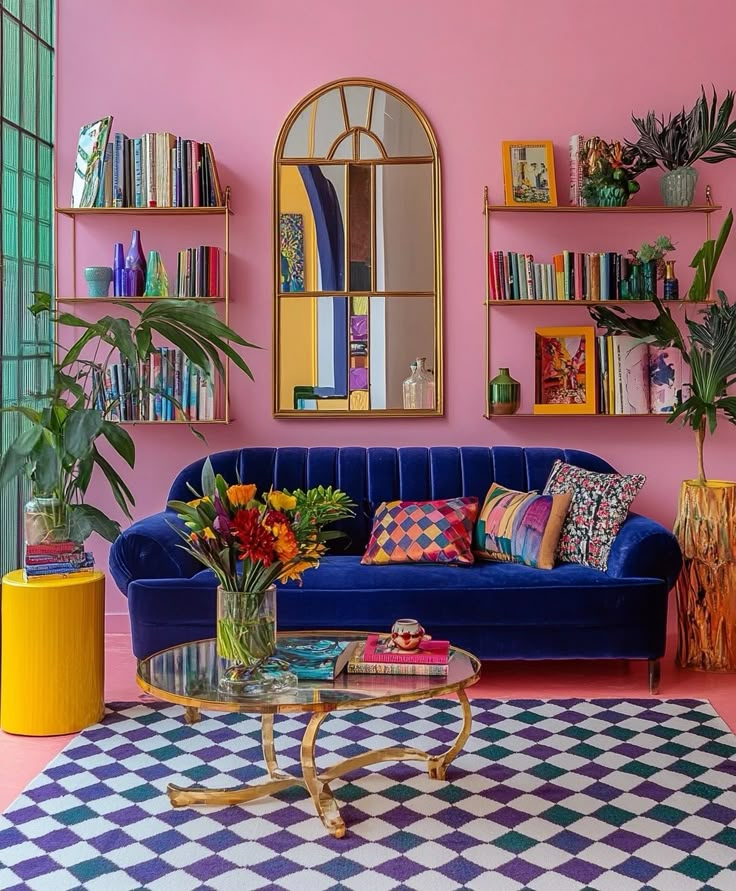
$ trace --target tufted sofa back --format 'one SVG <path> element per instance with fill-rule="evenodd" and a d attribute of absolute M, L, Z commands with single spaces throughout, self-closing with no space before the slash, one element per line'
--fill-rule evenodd
<path fill-rule="evenodd" d="M 348 493 L 357 505 L 355 517 L 339 526 L 349 538 L 338 540 L 335 549 L 350 554 L 360 554 L 365 550 L 375 509 L 381 501 L 441 499 L 458 496 L 474 496 L 482 501 L 493 480 L 509 488 L 525 491 L 543 488 L 553 463 L 558 458 L 585 469 L 600 472 L 613 472 L 613 468 L 601 458 L 583 451 L 547 448 L 495 447 L 384 447 L 246 448 L 210 454 L 214 470 L 230 482 L 256 483 L 258 490 L 307 488 L 318 485 L 337 487 Z M 169 499 L 188 500 L 192 497 L 187 482 L 199 492 L 203 458 L 182 469 L 171 487 Z"/>

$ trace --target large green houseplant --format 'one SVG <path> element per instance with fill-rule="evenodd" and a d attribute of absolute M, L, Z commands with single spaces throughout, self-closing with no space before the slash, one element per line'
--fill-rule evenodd
<path fill-rule="evenodd" d="M 678 663 L 685 667 L 712 670 L 736 670 L 736 625 L 733 605 L 736 600 L 736 482 L 706 479 L 703 451 L 706 435 L 715 433 L 719 417 L 736 425 L 736 397 L 728 392 L 736 382 L 736 304 L 731 304 L 723 291 L 719 290 L 717 301 L 699 310 L 699 319 L 685 318 L 685 332 L 678 326 L 668 308 L 655 299 L 657 314 L 652 320 L 631 317 L 626 311 L 600 306 L 591 309 L 591 314 L 598 325 L 611 334 L 628 334 L 663 347 L 672 347 L 680 352 L 684 362 L 685 380 L 681 402 L 667 420 L 670 424 L 679 420 L 693 429 L 696 443 L 698 478 L 683 480 L 675 529 L 683 554 L 683 568 L 677 583 L 678 623 Z M 696 270 L 691 292 L 700 300 L 707 297 L 712 279 L 733 224 L 733 213 L 729 212 L 716 240 L 706 240 L 691 264 Z"/>
<path fill-rule="evenodd" d="M 675 115 L 657 117 L 653 110 L 641 119 L 632 114 L 632 120 L 639 133 L 638 142 L 626 144 L 638 150 L 651 166 L 658 165 L 667 171 L 660 182 L 664 203 L 670 206 L 691 205 L 698 174 L 692 165 L 699 160 L 712 164 L 736 157 L 736 120 L 731 121 L 735 94 L 729 90 L 719 107 L 715 88 L 710 101 L 701 85 L 701 94 L 690 111 L 683 109 Z"/>
<path fill-rule="evenodd" d="M 102 439 L 131 468 L 135 467 L 136 445 L 127 430 L 109 417 L 130 392 L 119 393 L 113 401 L 100 394 L 108 367 L 118 356 L 128 361 L 130 370 L 129 390 L 142 398 L 161 396 L 171 399 L 161 382 L 142 380 L 138 368 L 146 367 L 157 348 L 153 339 L 169 341 L 206 375 L 223 374 L 226 359 L 252 378 L 250 369 L 235 347 L 254 347 L 218 318 L 212 305 L 201 300 L 157 300 L 142 310 L 134 304 L 123 304 L 133 317 L 104 316 L 93 323 L 70 313 L 54 310 L 49 294 L 37 293 L 30 311 L 37 318 L 47 318 L 56 333 L 62 328 L 82 329 L 77 339 L 59 348 L 60 357 L 53 364 L 49 391 L 25 395 L 27 400 L 1 409 L 24 416 L 23 429 L 0 458 L 0 489 L 18 477 L 29 479 L 32 494 L 48 507 L 47 525 L 61 529 L 70 539 L 82 542 L 94 531 L 111 542 L 120 534 L 119 524 L 86 500 L 93 472 L 96 468 L 105 478 L 119 507 L 130 520 L 134 497 L 124 479 L 98 447 Z"/>

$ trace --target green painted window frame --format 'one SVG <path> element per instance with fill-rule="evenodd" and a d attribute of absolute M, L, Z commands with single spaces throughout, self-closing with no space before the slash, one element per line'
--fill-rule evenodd
<path fill-rule="evenodd" d="M 51 361 L 51 332 L 40 328 L 27 311 L 36 290 L 53 293 L 53 153 L 55 0 L 0 0 L 0 221 L 0 397 L 3 406 L 21 401 L 37 406 L 50 383 Z M 0 573 L 14 569 L 22 564 L 22 509 L 28 493 L 24 484 L 11 484 L 0 491 Z M 0 412 L 0 449 L 4 452 L 20 431 L 21 415 Z"/>

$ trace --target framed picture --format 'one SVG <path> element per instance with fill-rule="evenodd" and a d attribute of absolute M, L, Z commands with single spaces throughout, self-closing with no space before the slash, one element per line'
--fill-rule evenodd
<path fill-rule="evenodd" d="M 518 141 L 503 141 L 502 146 L 504 178 L 505 205 L 510 206 L 556 206 L 557 202 L 554 167 L 553 146 L 551 141 L 522 142 Z"/>
<path fill-rule="evenodd" d="M 535 329 L 535 414 L 596 414 L 595 337 L 594 326 L 572 326 L 539 328 Z"/>
<path fill-rule="evenodd" d="M 85 208 L 94 206 L 100 185 L 103 160 L 113 119 L 111 115 L 83 126 L 80 130 L 76 155 L 71 198 L 71 207 Z"/>

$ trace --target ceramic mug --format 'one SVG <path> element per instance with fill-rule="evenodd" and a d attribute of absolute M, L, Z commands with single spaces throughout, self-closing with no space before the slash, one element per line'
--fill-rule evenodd
<path fill-rule="evenodd" d="M 401 649 L 410 651 L 418 648 L 423 640 L 427 640 L 431 639 L 422 626 L 416 619 L 406 618 L 395 620 L 391 630 L 391 640 L 393 645 Z"/>

